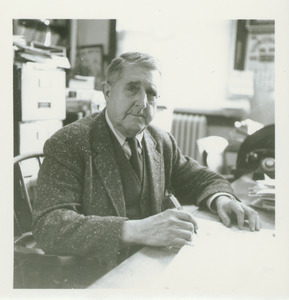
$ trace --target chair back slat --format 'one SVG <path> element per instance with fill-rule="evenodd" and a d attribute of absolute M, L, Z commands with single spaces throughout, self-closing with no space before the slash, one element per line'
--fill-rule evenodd
<path fill-rule="evenodd" d="M 32 207 L 31 198 L 27 186 L 28 181 L 29 183 L 30 177 L 24 169 L 24 165 L 22 165 L 25 161 L 26 168 L 30 164 L 29 160 L 36 160 L 38 163 L 38 170 L 41 165 L 43 154 L 41 153 L 31 153 L 24 155 L 20 155 L 14 158 L 14 236 L 18 236 L 26 232 L 31 231 L 32 223 Z"/>

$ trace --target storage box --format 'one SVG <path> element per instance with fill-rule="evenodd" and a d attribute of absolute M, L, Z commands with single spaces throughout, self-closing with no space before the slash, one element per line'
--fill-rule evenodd
<path fill-rule="evenodd" d="M 53 134 L 63 126 L 62 121 L 58 120 L 46 120 L 44 121 L 38 121 L 22 123 L 23 122 L 19 123 L 20 139 L 20 154 L 28 153 L 33 152 L 43 151 L 43 147 L 46 140 Z"/>
<path fill-rule="evenodd" d="M 27 63 L 22 66 L 21 81 L 21 121 L 27 121 L 40 120 L 57 119 L 64 120 L 66 116 L 66 111 L 65 102 L 66 98 L 65 93 L 66 89 L 65 84 L 66 77 L 64 70 L 48 66 L 46 64 L 32 63 Z"/>

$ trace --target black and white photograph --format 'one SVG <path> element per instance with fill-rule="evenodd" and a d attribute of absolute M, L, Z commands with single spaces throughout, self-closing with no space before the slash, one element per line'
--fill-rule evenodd
<path fill-rule="evenodd" d="M 281 0 L 279 8 L 271 9 L 271 1 L 236 2 L 224 1 L 222 7 L 211 1 L 199 5 L 195 2 L 180 1 L 178 5 L 161 1 L 128 1 L 123 3 L 129 10 L 112 1 L 101 6 L 88 1 L 64 11 L 66 1 L 53 8 L 54 1 L 40 9 L 34 0 L 30 0 L 31 6 L 7 8 L 8 15 L 4 17 L 9 57 L 4 67 L 11 81 L 7 85 L 8 112 L 2 120 L 5 139 L 3 177 L 3 229 L 8 228 L 1 243 L 9 245 L 4 251 L 3 291 L 0 298 L 91 299 L 232 299 L 289 299 L 288 170 L 288 82 L 289 66 L 288 59 L 289 3 Z M 260 9 L 251 9 L 255 2 Z"/>

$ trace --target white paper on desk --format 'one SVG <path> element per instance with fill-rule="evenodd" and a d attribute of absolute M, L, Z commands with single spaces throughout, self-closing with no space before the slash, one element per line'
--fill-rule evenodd
<path fill-rule="evenodd" d="M 227 228 L 220 223 L 203 220 L 198 220 L 199 228 L 198 233 L 198 237 L 195 237 L 194 246 L 184 246 L 180 251 L 172 262 L 164 272 L 158 284 L 159 287 L 172 290 L 176 289 L 187 290 L 204 295 L 208 294 L 219 295 L 249 295 L 261 293 L 269 291 L 275 295 L 274 288 L 280 284 L 279 279 L 279 270 L 277 266 L 276 240 L 273 236 L 273 230 L 262 230 L 258 232 L 251 232 L 247 230 L 240 231 L 236 228 Z"/>

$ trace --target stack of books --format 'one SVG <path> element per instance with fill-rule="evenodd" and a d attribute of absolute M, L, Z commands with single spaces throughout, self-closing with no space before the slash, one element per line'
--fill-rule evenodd
<path fill-rule="evenodd" d="M 258 180 L 256 181 L 256 185 L 249 189 L 249 196 L 253 197 L 255 198 L 252 203 L 251 205 L 255 207 L 262 208 L 268 210 L 274 211 L 275 209 L 275 179 L 272 179 L 265 174 L 265 179 L 263 180 Z"/>
<path fill-rule="evenodd" d="M 16 36 L 13 40 L 14 56 L 15 60 L 19 62 L 29 62 L 44 63 L 56 67 L 68 69 L 71 67 L 68 59 L 66 55 L 66 50 L 64 47 L 56 46 L 46 46 L 42 44 L 37 42 L 33 42 L 28 45 L 22 42 L 20 38 Z"/>

